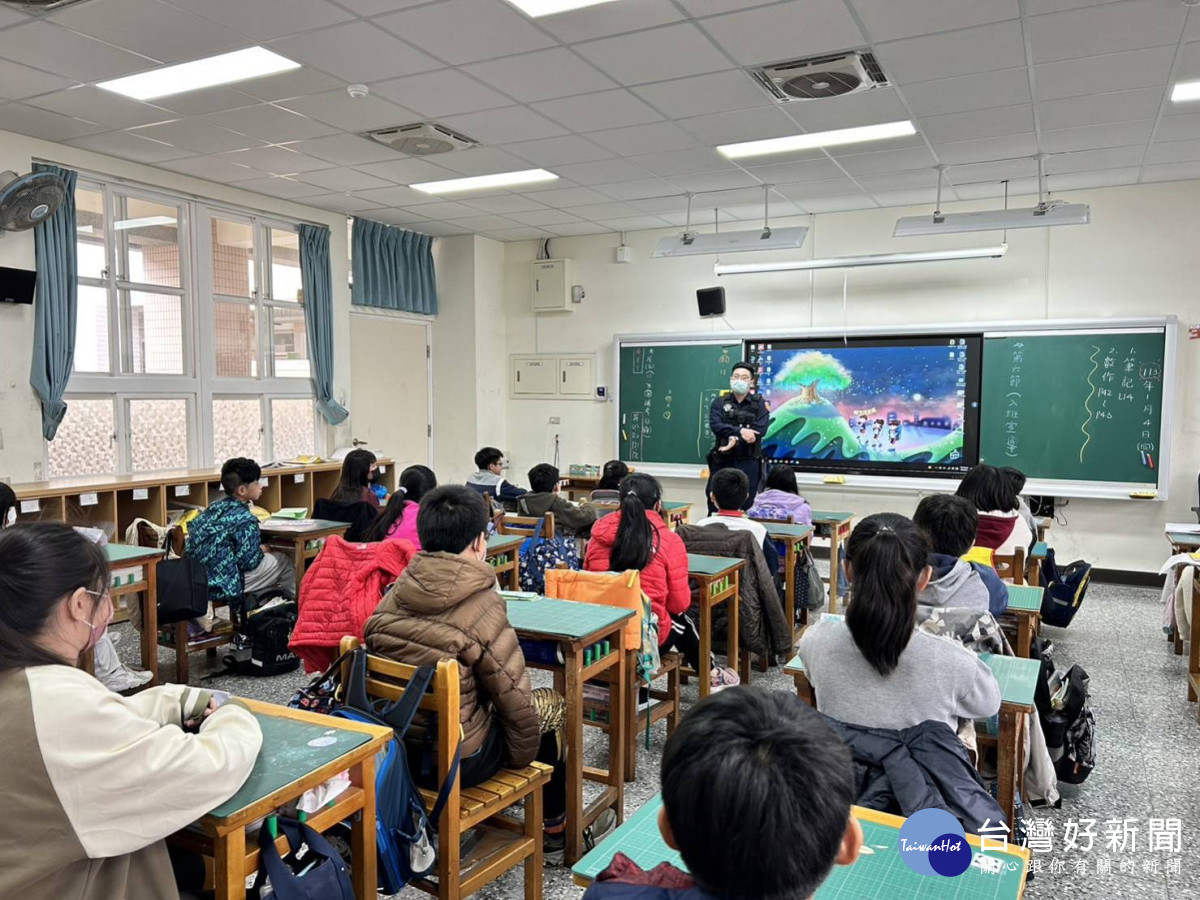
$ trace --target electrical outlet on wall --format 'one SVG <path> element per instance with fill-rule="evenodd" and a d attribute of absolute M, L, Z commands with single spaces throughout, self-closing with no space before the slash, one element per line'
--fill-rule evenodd
<path fill-rule="evenodd" d="M 549 419 L 549 424 L 556 425 L 561 424 L 561 417 L 555 416 L 551 416 Z"/>

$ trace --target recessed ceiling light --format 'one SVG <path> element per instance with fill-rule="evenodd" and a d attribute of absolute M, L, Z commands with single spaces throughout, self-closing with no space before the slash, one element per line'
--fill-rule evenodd
<path fill-rule="evenodd" d="M 1172 102 L 1178 102 L 1191 101 L 1200 99 L 1200 81 L 1191 81 L 1189 82 L 1177 82 L 1173 88 L 1171 98 Z"/>
<path fill-rule="evenodd" d="M 759 156 L 885 139 L 915 134 L 916 130 L 912 122 L 907 120 L 874 125 L 805 134 L 719 146 L 717 150 L 728 158 L 734 159 Z"/>
<path fill-rule="evenodd" d="M 531 17 L 540 17 L 592 6 L 614 1 L 612 0 L 509 0 L 510 3 Z"/>
<path fill-rule="evenodd" d="M 412 184 L 408 186 L 412 189 L 431 194 L 439 194 L 493 188 L 498 188 L 557 180 L 559 176 L 545 169 L 534 169 L 424 183 Z"/>
<path fill-rule="evenodd" d="M 255 46 L 241 50 L 170 66 L 98 83 L 98 87 L 140 100 L 150 100 L 194 90 L 266 76 L 301 67 L 300 64 L 262 47 Z"/>

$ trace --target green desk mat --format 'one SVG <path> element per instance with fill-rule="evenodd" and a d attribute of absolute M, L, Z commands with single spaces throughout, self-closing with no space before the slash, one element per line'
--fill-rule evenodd
<path fill-rule="evenodd" d="M 1167 537 L 1170 542 L 1182 546 L 1195 546 L 1200 545 L 1200 534 L 1181 532 L 1167 532 Z"/>
<path fill-rule="evenodd" d="M 771 538 L 789 538 L 793 540 L 803 539 L 813 532 L 813 526 L 799 524 L 777 523 L 764 523 L 763 524 Z"/>
<path fill-rule="evenodd" d="M 813 510 L 812 517 L 814 525 L 830 525 L 845 521 L 853 518 L 854 513 L 846 511 L 819 511 Z"/>
<path fill-rule="evenodd" d="M 603 605 L 561 600 L 543 597 L 536 600 L 513 600 L 506 603 L 509 622 L 518 634 L 550 635 L 570 639 L 578 639 L 623 621 L 633 615 L 632 611 Z"/>
<path fill-rule="evenodd" d="M 487 547 L 488 551 L 495 551 L 499 549 L 507 551 L 517 548 L 528 537 L 523 535 L 503 535 L 498 534 L 487 537 Z"/>
<path fill-rule="evenodd" d="M 112 543 L 103 545 L 106 556 L 110 564 L 121 563 L 128 563 L 166 557 L 166 551 L 153 548 L 143 547 Z"/>
<path fill-rule="evenodd" d="M 1048 544 L 1044 541 L 1038 541 L 1033 546 L 1028 557 L 1031 559 L 1043 560 L 1047 556 L 1048 550 Z"/>
<path fill-rule="evenodd" d="M 370 735 L 338 727 L 338 719 L 329 716 L 328 724 L 313 724 L 289 718 L 254 712 L 263 733 L 263 744 L 249 778 L 231 798 L 210 811 L 209 815 L 219 818 L 228 818 L 286 785 L 333 761 L 370 740 Z M 334 742 L 326 746 L 310 746 L 311 740 L 334 737 Z"/>
<path fill-rule="evenodd" d="M 1009 599 L 1008 606 L 1009 610 L 1028 611 L 1038 611 L 1041 607 L 1045 588 L 1028 585 L 1007 585 Z"/>
<path fill-rule="evenodd" d="M 688 553 L 688 575 L 698 575 L 713 576 L 729 572 L 735 567 L 743 563 L 741 559 L 726 557 L 711 556 Z"/>
<path fill-rule="evenodd" d="M 864 851 L 852 866 L 835 866 L 827 879 L 814 894 L 815 900 L 858 900 L 885 896 L 922 898 L 926 900 L 1016 900 L 1020 890 L 1023 864 L 1018 856 L 990 850 L 982 855 L 1000 859 L 1007 865 L 997 874 L 984 873 L 974 866 L 955 878 L 920 876 L 905 866 L 898 849 L 898 829 L 870 821 L 860 820 L 864 835 Z M 655 795 L 598 847 L 574 865 L 572 872 L 581 878 L 592 879 L 607 867 L 616 851 L 622 852 L 647 871 L 664 861 L 686 870 L 678 853 L 665 846 L 658 830 L 657 817 L 662 804 L 661 795 Z M 1013 869 L 1007 868 L 1010 863 L 1019 864 Z"/>

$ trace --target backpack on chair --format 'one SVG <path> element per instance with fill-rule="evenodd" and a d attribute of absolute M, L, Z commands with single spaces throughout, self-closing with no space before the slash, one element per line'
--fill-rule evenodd
<path fill-rule="evenodd" d="M 547 569 L 555 569 L 561 562 L 570 569 L 577 570 L 581 567 L 575 542 L 556 534 L 550 538 L 545 538 L 542 534 L 546 518 L 542 516 L 538 521 L 531 535 L 524 540 L 519 549 L 519 583 L 521 590 L 541 594 L 545 591 L 545 573 Z"/>
<path fill-rule="evenodd" d="M 1064 628 L 1068 626 L 1080 607 L 1090 581 L 1092 565 L 1082 560 L 1075 561 L 1060 570 L 1057 564 L 1054 551 L 1049 549 L 1041 568 L 1042 582 L 1045 587 L 1041 611 L 1041 619 L 1044 624 Z"/>

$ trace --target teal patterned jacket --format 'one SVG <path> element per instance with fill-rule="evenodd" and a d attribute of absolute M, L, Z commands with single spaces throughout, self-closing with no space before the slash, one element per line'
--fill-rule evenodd
<path fill-rule="evenodd" d="M 215 597 L 225 600 L 240 599 L 244 591 L 243 573 L 254 569 L 262 562 L 261 533 L 258 520 L 250 511 L 248 504 L 232 498 L 225 498 L 214 503 L 189 525 L 185 555 L 204 564 L 207 569 L 210 588 Z"/>

